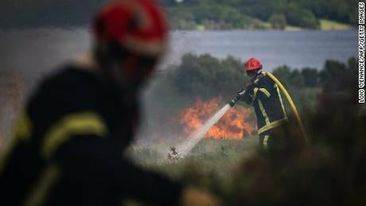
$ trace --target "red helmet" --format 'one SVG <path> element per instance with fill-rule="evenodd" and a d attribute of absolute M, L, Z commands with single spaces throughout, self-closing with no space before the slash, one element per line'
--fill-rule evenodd
<path fill-rule="evenodd" d="M 258 59 L 254 58 L 250 58 L 244 65 L 245 72 L 246 71 L 253 71 L 262 69 L 262 64 Z"/>
<path fill-rule="evenodd" d="M 159 57 L 164 53 L 166 46 L 168 33 L 167 24 L 160 8 L 154 0 L 115 0 L 108 3 L 99 11 L 94 21 L 93 29 L 96 41 L 100 43 L 116 42 L 122 47 L 136 54 L 154 57 Z"/>

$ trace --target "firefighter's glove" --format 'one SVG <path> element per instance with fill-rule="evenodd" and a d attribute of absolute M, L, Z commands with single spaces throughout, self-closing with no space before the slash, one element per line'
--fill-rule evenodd
<path fill-rule="evenodd" d="M 243 91 L 238 92 L 236 96 L 229 102 L 230 106 L 232 107 L 244 96 L 245 92 L 245 90 L 241 90 Z"/>

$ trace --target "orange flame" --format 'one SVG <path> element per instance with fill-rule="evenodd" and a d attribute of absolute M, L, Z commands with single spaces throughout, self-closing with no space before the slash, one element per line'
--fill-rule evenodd
<path fill-rule="evenodd" d="M 206 135 L 206 138 L 223 139 L 234 139 L 238 140 L 242 139 L 253 132 L 254 128 L 251 123 L 248 122 L 248 118 L 250 114 L 250 110 L 240 106 L 236 106 L 235 108 L 231 108 L 222 118 L 222 119 L 211 128 Z M 199 99 L 190 107 L 185 109 L 181 112 L 180 118 L 180 122 L 184 127 L 184 132 L 189 134 L 195 131 L 202 126 L 205 122 L 220 109 L 220 98 L 215 98 L 207 101 L 203 101 Z"/>

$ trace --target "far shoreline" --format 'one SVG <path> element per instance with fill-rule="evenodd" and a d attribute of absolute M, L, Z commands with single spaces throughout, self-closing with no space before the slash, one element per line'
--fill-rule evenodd
<path fill-rule="evenodd" d="M 296 27 L 292 27 L 281 30 L 282 29 L 226 29 L 203 29 L 205 30 L 199 29 L 172 29 L 169 31 L 174 32 L 229 32 L 233 31 L 233 32 L 237 31 L 258 32 L 313 32 L 311 31 L 318 32 L 334 32 L 349 31 L 356 30 L 356 28 L 351 26 L 345 29 L 309 29 Z M 30 27 L 8 28 L 0 28 L 0 33 L 15 32 L 38 31 L 56 31 L 54 30 L 66 31 L 87 30 L 90 28 L 87 26 L 43 26 L 41 27 Z"/>

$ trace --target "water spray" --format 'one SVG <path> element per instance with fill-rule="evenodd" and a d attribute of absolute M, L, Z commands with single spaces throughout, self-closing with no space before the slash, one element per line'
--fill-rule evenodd
<path fill-rule="evenodd" d="M 188 140 L 181 145 L 171 148 L 171 150 L 167 157 L 170 159 L 177 159 L 185 157 L 186 155 L 190 153 L 193 148 L 204 138 L 206 133 L 208 132 L 210 128 L 216 124 L 226 113 L 229 110 L 236 105 L 236 104 L 244 94 L 246 90 L 242 90 L 231 100 L 217 112 L 209 119 L 204 123 L 202 127 L 201 127 L 189 136 Z"/>

